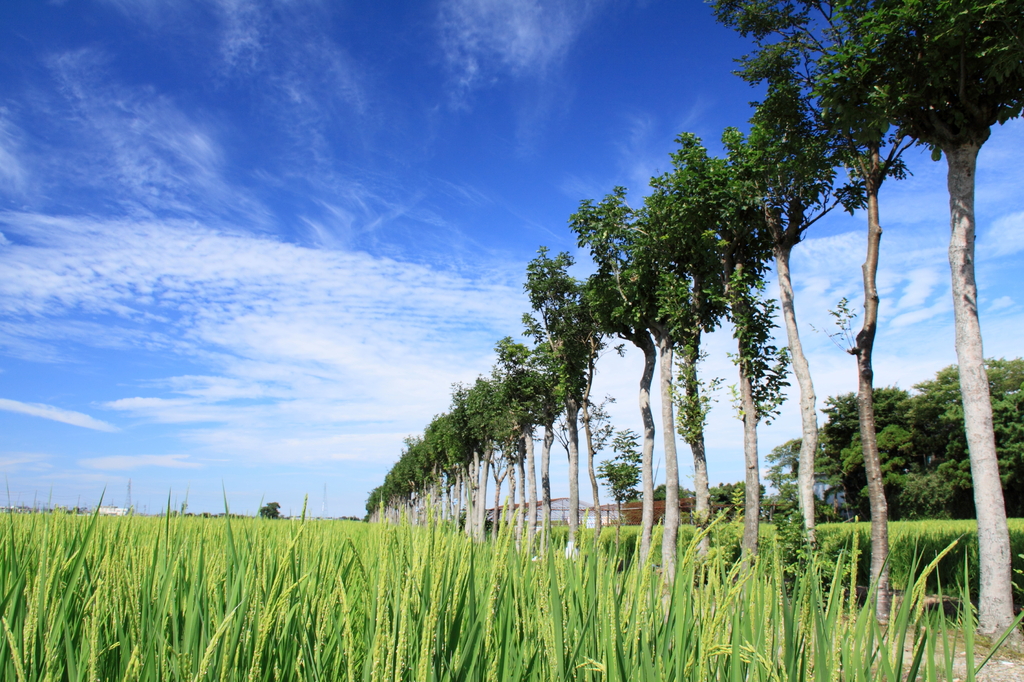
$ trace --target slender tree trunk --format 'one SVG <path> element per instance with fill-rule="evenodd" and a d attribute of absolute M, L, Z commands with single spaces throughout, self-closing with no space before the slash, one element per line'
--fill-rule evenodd
<path fill-rule="evenodd" d="M 1013 623 L 1011 559 L 1009 535 L 995 443 L 989 385 L 985 368 L 981 333 L 977 305 L 977 289 L 974 270 L 975 240 L 974 199 L 976 160 L 981 145 L 969 144 L 945 151 L 948 164 L 948 189 L 950 197 L 951 239 L 949 248 L 955 321 L 955 339 L 978 526 L 980 574 L 979 615 L 978 632 L 993 637 L 1000 635 Z M 1018 632 L 1011 636 L 1018 646 L 1022 638 Z"/>
<path fill-rule="evenodd" d="M 459 470 L 456 480 L 456 486 L 452 519 L 457 528 L 462 521 L 462 512 L 464 504 L 464 498 L 466 487 L 465 478 L 466 480 L 466 472 L 463 470 Z"/>
<path fill-rule="evenodd" d="M 686 441 L 690 448 L 694 459 L 694 475 L 695 497 L 694 522 L 698 528 L 705 528 L 710 519 L 710 492 L 707 468 L 703 420 L 705 415 L 701 414 L 687 418 Z M 681 357 L 684 369 L 683 382 L 688 404 L 695 409 L 703 409 L 700 405 L 700 384 L 697 372 L 697 366 L 700 356 L 700 335 L 692 345 L 685 346 Z M 699 552 L 701 556 L 705 556 L 710 548 L 710 538 L 705 536 L 700 543 Z"/>
<path fill-rule="evenodd" d="M 454 510 L 454 489 L 455 483 L 451 476 L 445 478 L 444 491 L 444 499 L 442 511 L 442 520 L 449 521 L 453 518 Z"/>
<path fill-rule="evenodd" d="M 508 519 L 502 513 L 503 509 L 501 505 L 500 496 L 504 480 L 511 468 L 511 463 L 509 463 L 506 469 L 498 476 L 499 467 L 497 462 L 495 462 L 493 471 L 496 487 L 494 495 L 494 503 L 492 519 L 492 539 L 497 540 L 500 523 L 507 523 Z"/>
<path fill-rule="evenodd" d="M 574 549 L 579 522 L 579 445 L 578 418 L 579 406 L 574 399 L 567 399 L 566 404 L 566 417 L 569 469 L 569 485 L 570 493 L 568 521 L 569 528 L 568 541 L 570 547 Z"/>
<path fill-rule="evenodd" d="M 876 283 L 880 240 L 882 232 L 879 221 L 878 191 L 881 177 L 878 147 L 871 150 L 872 171 L 866 182 L 868 210 L 868 243 L 866 260 L 862 268 L 864 284 L 865 302 L 863 325 L 856 338 L 855 354 L 858 367 L 858 413 L 864 463 L 867 476 L 871 514 L 871 578 L 876 587 L 876 617 L 881 622 L 888 622 L 891 600 L 889 588 L 888 541 L 888 510 L 883 484 L 880 458 L 877 445 L 873 399 L 873 376 L 872 361 L 873 345 L 877 324 L 879 301 Z"/>
<path fill-rule="evenodd" d="M 509 462 L 508 466 L 509 486 L 509 493 L 507 498 L 507 502 L 503 504 L 503 508 L 507 504 L 510 516 L 502 520 L 508 525 L 516 523 L 516 497 L 519 492 L 518 488 L 517 471 L 515 462 Z M 518 535 L 517 537 L 517 546 L 518 544 Z"/>
<path fill-rule="evenodd" d="M 441 512 L 441 520 L 445 521 L 449 521 L 453 518 L 454 498 L 454 481 L 450 476 L 445 479 L 443 486 L 443 506 Z"/>
<path fill-rule="evenodd" d="M 775 253 L 781 305 L 794 374 L 800 389 L 800 405 L 802 436 L 798 465 L 798 497 L 808 542 L 815 545 L 815 516 L 814 479 L 818 437 L 818 427 L 816 413 L 816 399 L 808 362 L 803 351 L 796 319 L 790 268 L 791 243 L 776 244 Z"/>
<path fill-rule="evenodd" d="M 516 507 L 516 547 L 518 552 L 522 549 L 525 530 L 525 517 L 527 512 L 526 499 L 526 487 L 527 487 L 525 470 L 526 448 L 526 436 L 520 436 L 519 441 L 519 451 L 517 460 L 518 476 L 518 503 Z"/>
<path fill-rule="evenodd" d="M 677 539 L 679 523 L 679 484 L 672 388 L 673 372 L 673 342 L 670 335 L 664 330 L 659 330 L 656 335 L 659 354 L 660 397 L 666 473 L 666 502 L 662 544 L 662 574 L 665 585 L 670 586 L 674 583 L 677 552 Z"/>
<path fill-rule="evenodd" d="M 745 474 L 744 527 L 741 548 L 744 560 L 748 562 L 758 553 L 761 497 L 760 492 L 759 461 L 757 434 L 758 417 L 751 378 L 746 368 L 746 359 L 742 357 L 743 349 L 741 344 L 740 349 L 739 372 L 740 406 L 742 414 Z"/>
<path fill-rule="evenodd" d="M 491 521 L 492 519 L 491 536 L 492 540 L 496 541 L 500 522 L 503 521 L 500 514 L 500 496 L 502 487 L 503 477 L 500 479 L 494 475 L 498 470 L 498 465 L 495 463 L 492 470 L 492 476 L 494 476 L 496 486 L 494 494 L 494 503 L 492 508 Z"/>
<path fill-rule="evenodd" d="M 480 458 L 479 451 L 474 449 L 473 454 L 473 459 L 471 463 L 466 484 L 466 496 L 467 500 L 465 526 L 465 530 L 468 537 L 476 539 L 476 534 L 475 529 L 478 510 L 478 496 L 480 465 Z"/>
<path fill-rule="evenodd" d="M 549 421 L 545 425 L 541 454 L 541 474 L 542 496 L 542 545 L 550 541 L 551 515 L 550 459 L 550 453 L 554 438 L 553 423 Z"/>
<path fill-rule="evenodd" d="M 524 427 L 523 440 L 525 447 L 525 456 L 527 468 L 528 494 L 529 502 L 527 528 L 527 546 L 532 550 L 533 540 L 536 534 L 538 501 L 537 494 L 537 486 L 534 456 L 533 426 Z"/>
<path fill-rule="evenodd" d="M 502 521 L 504 525 L 513 527 L 515 516 L 515 509 L 516 499 L 518 492 L 518 485 L 516 465 L 514 461 L 508 461 L 507 468 L 505 474 L 507 476 L 509 484 L 508 493 L 501 503 L 502 509 Z M 505 511 L 507 506 L 508 512 Z"/>
<path fill-rule="evenodd" d="M 594 369 L 591 362 L 587 384 L 581 408 L 587 451 L 587 466 L 592 489 L 594 517 L 594 545 L 596 550 L 599 543 L 602 527 L 602 522 L 600 510 L 599 489 L 594 464 L 595 451 L 590 420 L 589 401 L 593 379 Z"/>
<path fill-rule="evenodd" d="M 446 521 L 452 519 L 454 483 L 450 478 L 446 478 L 441 509 L 441 520 Z"/>
<path fill-rule="evenodd" d="M 462 522 L 464 531 L 469 525 L 469 505 L 468 496 L 469 492 L 468 471 L 460 471 L 459 476 L 459 490 L 458 505 L 456 509 L 456 523 Z M 465 510 L 465 516 L 463 516 L 463 510 Z"/>
<path fill-rule="evenodd" d="M 509 511 L 509 516 L 504 520 L 506 524 L 515 527 L 516 521 L 516 507 L 517 497 L 520 493 L 518 473 L 518 461 L 514 462 L 509 462 L 508 467 L 509 489 L 508 495 L 505 502 L 503 502 L 503 509 L 507 504 Z M 519 447 L 517 443 L 517 451 Z"/>
<path fill-rule="evenodd" d="M 644 430 L 642 452 L 642 525 L 640 555 L 641 566 L 646 564 L 650 551 L 654 522 L 653 454 L 655 434 L 655 425 L 650 400 L 650 394 L 656 362 L 656 348 L 650 336 L 645 330 L 637 335 L 638 343 L 644 353 L 644 367 L 640 382 L 639 397 L 639 404 Z"/>
<path fill-rule="evenodd" d="M 483 542 L 485 538 L 486 524 L 486 495 L 490 471 L 492 451 L 488 448 L 481 463 L 480 479 L 477 500 L 477 514 L 475 531 L 478 542 Z"/>
<path fill-rule="evenodd" d="M 461 471 L 456 475 L 455 482 L 455 486 L 453 498 L 453 507 L 451 515 L 451 518 L 457 529 L 457 527 L 461 513 L 462 505 L 463 476 Z"/>

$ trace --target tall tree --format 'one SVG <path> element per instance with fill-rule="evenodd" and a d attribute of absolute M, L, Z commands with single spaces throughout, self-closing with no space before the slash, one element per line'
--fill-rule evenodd
<path fill-rule="evenodd" d="M 999 473 L 988 381 L 985 371 L 974 268 L 975 228 L 974 198 L 977 155 L 990 134 L 992 125 L 1020 116 L 1024 103 L 1024 11 L 1015 0 L 943 0 L 927 3 L 898 0 L 855 1 L 839 4 L 841 19 L 856 29 L 857 38 L 836 56 L 837 72 L 844 75 L 836 90 L 844 91 L 851 73 L 862 74 L 855 87 L 869 86 L 901 132 L 931 146 L 934 159 L 944 154 L 947 160 L 951 234 L 949 258 L 951 268 L 957 354 L 979 529 L 980 574 L 979 633 L 995 634 L 1007 629 L 1013 618 L 1009 536 Z"/>
<path fill-rule="evenodd" d="M 749 166 L 749 147 L 739 131 L 727 128 L 722 141 L 728 152 L 727 159 L 711 158 L 696 136 L 688 134 L 678 136 L 679 150 L 673 154 L 674 171 L 665 181 L 678 196 L 687 198 L 678 202 L 691 214 L 686 221 L 690 229 L 713 235 L 714 255 L 717 259 L 717 281 L 725 301 L 737 344 L 735 359 L 739 371 L 738 406 L 744 429 L 745 490 L 743 553 L 748 558 L 757 553 L 760 515 L 760 472 L 757 441 L 757 423 L 774 417 L 783 399 L 788 354 L 771 343 L 774 307 L 762 294 L 772 244 L 755 189 L 745 171 Z"/>
<path fill-rule="evenodd" d="M 493 381 L 479 376 L 471 388 L 465 391 L 465 401 L 468 419 L 468 434 L 472 447 L 477 485 L 474 503 L 475 518 L 473 526 L 474 538 L 479 542 L 484 541 L 488 503 L 487 498 L 488 478 L 491 474 L 492 465 L 496 466 L 494 459 L 496 442 L 500 435 L 500 420 L 504 415 L 501 411 L 497 387 Z"/>
<path fill-rule="evenodd" d="M 455 384 L 452 388 L 451 405 L 448 414 L 448 432 L 450 460 L 454 460 L 464 480 L 463 486 L 465 493 L 464 530 L 468 537 L 473 538 L 477 537 L 476 527 L 479 510 L 479 474 L 481 445 L 478 438 L 472 407 L 469 397 L 470 388 L 461 384 Z"/>
<path fill-rule="evenodd" d="M 528 494 L 530 501 L 529 511 L 522 509 L 518 517 L 517 542 L 521 547 L 523 531 L 532 540 L 535 529 L 537 501 L 533 440 L 533 426 L 542 419 L 541 400 L 544 389 L 543 379 L 533 366 L 531 350 L 523 344 L 514 342 L 511 337 L 505 337 L 496 344 L 497 362 L 492 373 L 500 388 L 502 403 L 508 414 L 507 427 L 503 440 L 507 449 L 516 452 L 515 464 L 530 475 L 526 482 L 520 474 L 520 485 L 525 488 L 529 484 Z M 527 529 L 521 522 L 527 513 Z"/>
<path fill-rule="evenodd" d="M 761 198 L 766 224 L 772 238 L 780 301 L 794 373 L 800 390 L 801 438 L 797 492 L 808 542 L 814 543 L 814 461 L 818 439 L 815 392 L 808 361 L 802 347 L 797 320 L 790 262 L 792 250 L 804 237 L 809 228 L 839 205 L 851 212 L 863 204 L 862 184 L 856 181 L 837 184 L 837 168 L 850 164 L 848 145 L 823 122 L 812 95 L 812 83 L 801 70 L 807 56 L 816 52 L 791 33 L 779 41 L 762 29 L 754 31 L 759 50 L 743 58 L 741 76 L 751 84 L 767 84 L 766 97 L 756 105 L 749 137 L 751 167 L 748 171 Z M 719 17 L 748 37 L 752 31 L 737 7 L 736 12 L 722 12 Z M 744 12 L 757 11 L 753 2 L 742 7 Z M 722 9 L 733 3 L 721 0 L 717 6 Z"/>
<path fill-rule="evenodd" d="M 674 373 L 673 358 L 678 368 L 683 391 L 663 391 L 663 399 L 679 408 L 678 419 L 669 421 L 673 415 L 669 411 L 664 427 L 680 434 L 690 447 L 694 462 L 695 520 L 701 526 L 710 520 L 710 490 L 707 469 L 704 433 L 710 403 L 708 389 L 718 384 L 715 378 L 708 387 L 699 377 L 698 366 L 703 356 L 702 337 L 717 327 L 725 314 L 727 305 L 717 249 L 719 236 L 715 228 L 720 210 L 710 202 L 712 198 L 706 191 L 715 185 L 710 177 L 698 178 L 694 174 L 703 172 L 689 165 L 693 160 L 688 154 L 700 155 L 690 147 L 691 137 L 684 135 L 677 138 L 682 148 L 671 155 L 674 170 L 651 180 L 652 192 L 646 200 L 648 241 L 658 256 L 660 273 L 657 294 L 662 329 L 670 329 L 675 348 L 678 352 L 662 358 L 661 373 Z M 675 500 L 679 494 L 677 470 L 671 474 L 667 465 L 666 499 Z M 663 552 L 668 566 L 674 566 L 675 537 L 670 533 L 670 547 Z M 702 553 L 707 551 L 709 544 L 706 538 L 699 548 Z M 677 503 L 668 506 L 678 515 Z"/>
<path fill-rule="evenodd" d="M 538 344 L 547 344 L 555 361 L 565 415 L 569 464 L 570 509 L 569 514 L 569 543 L 574 546 L 579 522 L 579 434 L 578 430 L 580 411 L 594 369 L 593 360 L 601 347 L 599 330 L 586 301 L 583 284 L 567 273 L 573 262 L 571 256 L 564 252 L 551 259 L 547 254 L 547 248 L 541 247 L 538 257 L 528 264 L 525 288 L 536 316 L 525 314 L 523 320 L 528 332 Z"/>
<path fill-rule="evenodd" d="M 539 423 L 543 428 L 541 443 L 541 496 L 542 538 L 541 547 L 550 539 L 551 513 L 550 454 L 555 437 L 554 425 L 560 414 L 561 396 L 561 384 L 558 376 L 557 361 L 552 354 L 548 344 L 539 344 L 534 349 L 531 356 L 531 364 L 535 372 L 539 385 L 537 397 Z"/>
<path fill-rule="evenodd" d="M 654 522 L 653 457 L 655 426 L 650 397 L 657 356 L 656 348 L 649 329 L 650 321 L 658 317 L 657 287 L 660 275 L 642 245 L 644 239 L 643 212 L 628 207 L 625 188 L 617 187 L 597 205 L 589 200 L 582 202 L 578 211 L 570 220 L 570 226 L 577 233 L 580 247 L 588 247 L 598 269 L 587 281 L 587 294 L 595 317 L 602 330 L 632 343 L 644 353 L 644 363 L 639 384 L 639 406 L 644 430 L 641 454 L 642 503 L 640 557 L 641 564 L 646 563 L 650 551 Z"/>
<path fill-rule="evenodd" d="M 877 588 L 876 612 L 881 620 L 888 619 L 889 599 L 887 566 L 888 542 L 887 507 L 881 482 L 877 448 L 873 439 L 872 356 L 877 322 L 878 300 L 876 277 L 881 233 L 878 205 L 879 192 L 885 178 L 905 173 L 900 157 L 910 142 L 899 131 L 889 134 L 890 124 L 883 99 L 858 62 L 842 56 L 865 37 L 862 29 L 844 15 L 837 2 L 813 0 L 717 0 L 716 9 L 719 19 L 758 41 L 759 53 L 746 61 L 751 73 L 770 81 L 776 65 L 790 61 L 787 78 L 792 76 L 814 111 L 828 127 L 829 132 L 843 140 L 847 149 L 850 173 L 863 184 L 868 222 L 868 250 L 864 266 L 865 306 L 864 325 L 851 352 L 857 357 L 862 439 L 865 460 L 875 474 L 870 483 L 874 503 L 872 514 L 872 575 Z M 850 6 L 866 4 L 860 0 L 853 0 Z"/>
<path fill-rule="evenodd" d="M 867 244 L 865 261 L 862 267 L 864 290 L 864 313 L 862 326 L 849 351 L 856 359 L 858 376 L 858 409 L 861 439 L 871 504 L 871 574 L 875 590 L 876 616 L 880 621 L 887 622 L 891 605 L 889 578 L 888 502 L 885 495 L 880 455 L 877 442 L 873 393 L 873 355 L 879 308 L 877 277 L 882 233 L 879 208 L 879 194 L 884 181 L 890 177 L 905 178 L 906 170 L 901 157 L 912 141 L 900 130 L 892 130 L 885 100 L 879 96 L 872 78 L 866 77 L 859 63 L 850 60 L 850 49 L 866 38 L 864 30 L 849 14 L 840 13 L 832 16 L 832 31 L 839 36 L 835 49 L 821 59 L 815 89 L 821 103 L 825 120 L 845 138 L 853 156 L 852 172 L 863 181 L 867 213 Z"/>
<path fill-rule="evenodd" d="M 572 221 L 583 245 L 588 245 L 599 266 L 590 286 L 605 324 L 610 331 L 630 340 L 645 350 L 646 363 L 641 385 L 641 408 L 651 439 L 645 438 L 645 454 L 653 450 L 653 419 L 649 420 L 649 383 L 654 367 L 653 351 L 657 348 L 668 500 L 677 500 L 679 485 L 675 419 L 674 358 L 677 347 L 683 348 L 683 365 L 694 371 L 683 379 L 687 393 L 698 403 L 696 373 L 701 333 L 716 324 L 716 314 L 707 303 L 708 282 L 714 282 L 713 256 L 708 256 L 714 237 L 686 223 L 685 196 L 681 198 L 662 177 L 650 181 L 655 190 L 647 199 L 643 208 L 635 211 L 626 206 L 624 188 L 617 188 L 597 206 L 585 201 Z M 679 519 L 678 502 L 667 505 L 662 540 L 662 570 L 667 585 L 674 581 Z M 698 518 L 708 516 L 709 500 L 701 420 L 698 428 L 684 431 L 693 452 L 698 492 Z M 641 544 L 641 556 L 646 559 L 649 548 L 648 528 L 653 524 L 653 486 L 648 454 L 644 461 L 645 501 L 644 533 Z"/>

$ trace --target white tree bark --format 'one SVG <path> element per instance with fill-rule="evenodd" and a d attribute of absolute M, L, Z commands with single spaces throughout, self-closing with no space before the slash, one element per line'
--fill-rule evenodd
<path fill-rule="evenodd" d="M 496 487 L 494 495 L 494 502 L 492 518 L 492 539 L 496 541 L 499 531 L 499 527 L 501 523 L 507 523 L 507 520 L 502 513 L 502 509 L 500 497 L 504 479 L 511 469 L 511 462 L 498 476 L 499 468 L 498 461 L 493 464 L 493 476 L 495 481 Z"/>
<path fill-rule="evenodd" d="M 642 505 L 642 525 L 640 555 L 641 566 L 646 564 L 650 551 L 654 522 L 653 454 L 655 434 L 655 425 L 650 400 L 650 393 L 656 364 L 656 348 L 648 333 L 642 332 L 637 337 L 641 342 L 641 347 L 644 352 L 644 367 L 640 382 L 639 397 L 639 405 L 644 429 L 642 451 L 642 484 L 643 488 Z"/>
<path fill-rule="evenodd" d="M 598 548 L 602 527 L 602 520 L 600 510 L 599 488 L 594 465 L 595 450 L 593 442 L 593 435 L 590 421 L 589 400 L 594 374 L 594 367 L 592 362 L 588 370 L 587 388 L 584 395 L 581 412 L 587 450 L 587 468 L 592 490 L 594 522 L 594 547 Z"/>
<path fill-rule="evenodd" d="M 516 515 L 515 510 L 516 499 L 519 492 L 516 463 L 514 462 L 509 462 L 508 466 L 509 488 L 507 501 L 502 504 L 507 504 L 510 516 L 506 519 L 503 512 L 502 522 L 508 524 L 514 524 Z M 518 550 L 518 534 L 517 537 L 517 548 Z"/>
<path fill-rule="evenodd" d="M 551 516 L 550 460 L 551 447 L 554 441 L 554 434 L 552 422 L 548 422 L 545 426 L 541 452 L 541 473 L 542 495 L 542 546 L 548 542 L 550 538 Z"/>
<path fill-rule="evenodd" d="M 949 258 L 951 268 L 955 326 L 955 339 L 966 432 L 969 450 L 978 527 L 980 572 L 979 615 L 978 632 L 990 636 L 1000 636 L 1013 622 L 1011 558 L 1009 536 L 994 434 L 989 384 L 985 368 L 981 332 L 977 304 L 977 288 L 974 268 L 975 242 L 974 198 L 976 162 L 980 145 L 969 144 L 945 150 L 948 166 L 947 184 L 950 197 L 951 235 Z M 1021 638 L 1019 632 L 1012 636 L 1018 645 Z"/>
<path fill-rule="evenodd" d="M 739 382 L 742 415 L 745 475 L 744 529 L 741 545 L 744 560 L 748 560 L 757 554 L 759 537 L 760 503 L 759 461 L 757 435 L 757 410 L 753 395 L 751 380 L 740 361 Z"/>
<path fill-rule="evenodd" d="M 781 306 L 793 370 L 800 390 L 800 406 L 802 438 L 798 466 L 798 497 L 808 541 L 813 545 L 815 541 L 814 491 L 815 458 L 817 453 L 818 431 L 815 394 L 808 362 L 802 348 L 795 312 L 794 297 L 790 268 L 791 244 L 776 245 L 775 251 Z"/>
<path fill-rule="evenodd" d="M 461 512 L 463 501 L 462 495 L 463 485 L 463 475 L 460 470 L 456 475 L 455 480 L 455 484 L 453 499 L 453 507 L 451 515 L 451 519 L 457 526 Z"/>
<path fill-rule="evenodd" d="M 566 400 L 566 417 L 569 469 L 569 513 L 568 524 L 569 528 L 568 539 L 569 546 L 574 547 L 579 524 L 579 448 L 578 415 L 579 407 L 574 400 Z"/>
<path fill-rule="evenodd" d="M 480 467 L 480 478 L 477 497 L 477 505 L 475 527 L 476 538 L 478 542 L 483 542 L 485 538 L 487 504 L 486 495 L 489 482 L 489 478 L 492 454 L 492 450 L 489 447 L 485 452 Z"/>
<path fill-rule="evenodd" d="M 666 488 L 666 502 L 662 544 L 662 574 L 665 585 L 672 586 L 675 576 L 679 519 L 679 487 L 677 454 L 675 434 L 674 405 L 672 392 L 673 376 L 673 342 L 669 334 L 663 330 L 657 330 L 656 335 L 659 357 L 660 396 L 662 419 L 662 426 L 665 460 Z"/>
<path fill-rule="evenodd" d="M 465 530 L 468 537 L 475 538 L 476 534 L 475 530 L 478 506 L 477 492 L 479 487 L 480 459 L 479 450 L 473 450 L 473 459 L 470 465 L 466 485 L 466 494 L 467 502 L 466 509 Z"/>
<path fill-rule="evenodd" d="M 527 547 L 531 548 L 536 532 L 537 510 L 538 503 L 536 473 L 535 469 L 533 431 L 532 426 L 526 426 L 523 435 L 525 447 L 527 473 L 529 506 L 527 514 Z"/>
<path fill-rule="evenodd" d="M 516 512 L 516 545 L 517 551 L 522 549 L 525 530 L 525 517 L 527 512 L 526 501 L 526 489 L 527 485 L 526 480 L 525 466 L 526 452 L 526 436 L 521 436 L 519 440 L 519 451 L 517 459 L 518 477 L 518 506 Z"/>
<path fill-rule="evenodd" d="M 694 521 L 698 528 L 705 528 L 711 517 L 709 479 L 707 469 L 706 454 L 703 424 L 689 424 L 685 432 L 687 443 L 690 447 L 694 462 L 695 507 L 693 511 Z M 700 383 L 697 374 L 697 364 L 699 360 L 699 335 L 693 348 L 686 347 L 680 355 L 685 374 L 681 377 L 687 399 L 692 404 L 700 402 Z M 710 538 L 706 536 L 700 541 L 699 554 L 704 557 L 710 549 Z"/>

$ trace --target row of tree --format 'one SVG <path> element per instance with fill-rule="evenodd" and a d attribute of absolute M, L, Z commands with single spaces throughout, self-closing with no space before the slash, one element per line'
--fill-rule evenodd
<path fill-rule="evenodd" d="M 652 500 L 651 456 L 656 427 L 649 400 L 655 367 L 659 368 L 667 498 L 678 497 L 677 431 L 693 452 L 698 524 L 707 521 L 709 496 L 703 440 L 710 386 L 699 374 L 703 336 L 727 323 L 736 341 L 737 403 L 744 434 L 745 480 L 743 554 L 756 554 L 760 493 L 757 425 L 778 411 L 790 366 L 799 386 L 802 433 L 798 463 L 798 496 L 808 543 L 814 543 L 814 477 L 819 440 L 813 381 L 799 338 L 790 265 L 790 253 L 816 222 L 835 209 L 866 209 L 867 231 L 862 326 L 847 349 L 858 361 L 857 424 L 872 523 L 872 576 L 877 586 L 877 613 L 884 621 L 889 611 L 887 505 L 874 399 L 872 360 L 879 305 L 876 277 L 881 241 L 879 197 L 884 180 L 906 175 L 902 153 L 914 143 L 930 146 L 934 159 L 947 158 L 951 214 L 950 258 L 960 387 L 980 543 L 979 631 L 997 633 L 1012 622 L 1009 541 L 978 315 L 974 263 L 974 185 L 976 157 L 992 126 L 1019 115 L 1024 102 L 1024 15 L 1014 0 L 942 0 L 925 4 L 908 0 L 718 0 L 712 4 L 718 20 L 753 40 L 754 50 L 741 60 L 740 76 L 763 90 L 745 135 L 732 127 L 722 134 L 723 156 L 712 156 L 693 134 L 680 135 L 670 171 L 651 180 L 651 191 L 640 207 L 630 207 L 622 187 L 597 202 L 585 201 L 569 221 L 581 245 L 592 253 L 597 272 L 584 283 L 568 275 L 571 257 L 542 252 L 528 267 L 526 288 L 533 311 L 525 320 L 533 349 L 504 339 L 492 377 L 456 391 L 450 411 L 434 420 L 421 440 L 409 441 L 406 453 L 371 499 L 371 511 L 382 516 L 454 487 L 467 510 L 466 532 L 482 537 L 488 471 L 499 485 L 507 474 L 514 490 L 532 470 L 532 427 L 542 428 L 542 490 L 557 419 L 563 422 L 570 469 L 570 542 L 576 537 L 581 424 L 595 502 L 597 498 L 592 387 L 597 358 L 613 337 L 635 345 L 645 354 L 638 398 L 644 427 L 642 453 L 644 500 Z M 663 575 L 673 579 L 679 511 L 670 504 L 664 522 Z M 772 345 L 776 303 L 765 295 L 765 279 L 772 265 L 779 284 L 779 304 L 788 347 Z M 651 520 L 645 507 L 641 553 L 648 558 Z"/>

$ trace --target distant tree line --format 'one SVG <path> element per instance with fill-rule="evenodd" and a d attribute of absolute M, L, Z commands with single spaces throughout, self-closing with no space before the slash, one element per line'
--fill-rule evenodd
<path fill-rule="evenodd" d="M 975 518 L 971 469 L 957 366 L 943 368 L 934 379 L 916 385 L 913 392 L 891 386 L 874 390 L 877 437 L 885 491 L 892 520 L 935 518 L 958 519 Z M 822 429 L 821 447 L 817 460 L 817 472 L 827 497 L 836 500 L 841 496 L 845 510 L 864 519 L 870 515 L 854 393 L 826 399 L 824 411 L 828 419 Z M 1024 359 L 990 360 L 986 362 L 1000 475 L 1004 491 L 1024 491 Z M 1024 495 L 1008 495 L 1005 501 L 1008 516 L 1024 518 Z"/>

